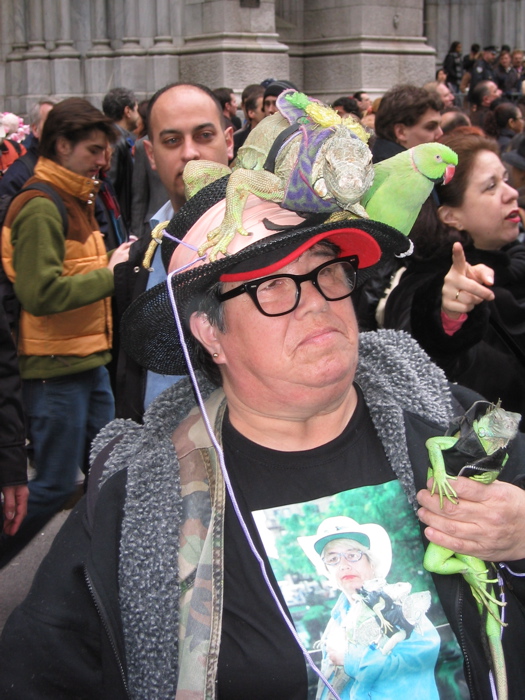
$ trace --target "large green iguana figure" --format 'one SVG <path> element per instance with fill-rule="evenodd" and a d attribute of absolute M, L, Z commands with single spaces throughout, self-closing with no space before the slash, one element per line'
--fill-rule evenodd
<path fill-rule="evenodd" d="M 235 235 L 250 235 L 241 222 L 247 197 L 252 193 L 262 199 L 277 202 L 284 208 L 302 215 L 327 214 L 332 219 L 370 218 L 393 227 L 408 236 L 422 205 L 429 195 L 436 182 L 449 181 L 457 163 L 457 155 L 443 144 L 433 143 L 422 144 L 372 166 L 372 154 L 367 145 L 368 134 L 353 116 L 342 118 L 331 108 L 294 90 L 282 92 L 276 101 L 279 112 L 262 120 L 250 133 L 244 145 L 239 150 L 233 169 L 210 161 L 190 161 L 185 167 L 183 175 L 188 200 L 204 187 L 228 174 L 225 215 L 221 224 L 210 232 L 199 252 L 213 262 L 219 254 L 227 255 L 229 245 Z M 148 268 L 168 222 L 163 222 L 152 233 L 152 240 L 143 264 Z"/>
<path fill-rule="evenodd" d="M 426 443 L 430 460 L 429 477 L 433 476 L 432 494 L 438 492 L 442 508 L 444 497 L 457 504 L 457 495 L 451 483 L 459 476 L 466 476 L 488 485 L 498 477 L 508 458 L 508 444 L 516 436 L 521 415 L 503 410 L 500 406 L 479 400 L 461 417 L 452 421 L 446 436 L 431 437 Z M 489 568 L 494 570 L 494 564 L 485 562 L 475 557 L 457 553 L 430 542 L 424 557 L 424 566 L 429 571 L 441 574 L 461 574 L 470 586 L 480 614 L 485 620 L 485 628 L 492 661 L 498 696 L 498 700 L 507 700 L 508 695 L 506 671 L 501 641 L 501 628 L 506 625 L 501 618 L 500 609 L 504 604 L 494 596 L 492 584 L 497 583 L 497 578 L 489 578 Z"/>
<path fill-rule="evenodd" d="M 236 234 L 249 235 L 242 225 L 242 214 L 248 195 L 253 194 L 263 199 L 279 202 L 282 207 L 303 214 L 327 213 L 332 214 L 345 212 L 344 218 L 367 217 L 366 211 L 358 202 L 373 183 L 374 173 L 371 152 L 367 145 L 369 135 L 354 117 L 341 118 L 333 109 L 296 91 L 290 90 L 282 93 L 277 100 L 278 112 L 262 120 L 249 135 L 244 145 L 240 148 L 227 185 L 225 217 L 221 225 L 209 233 L 208 240 L 199 251 L 199 256 L 209 249 L 209 260 L 215 260 L 219 252 L 227 256 L 229 244 Z M 230 172 L 230 168 L 207 161 L 190 161 L 183 172 L 187 200 L 204 186 Z"/>

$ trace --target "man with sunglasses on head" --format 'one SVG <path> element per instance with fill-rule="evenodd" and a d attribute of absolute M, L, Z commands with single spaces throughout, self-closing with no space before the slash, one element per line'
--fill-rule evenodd
<path fill-rule="evenodd" d="M 488 486 L 461 477 L 454 484 L 460 502 L 440 510 L 439 497 L 427 491 L 427 438 L 443 434 L 453 416 L 464 413 L 477 396 L 451 384 L 408 335 L 390 331 L 360 335 L 350 296 L 381 262 L 408 252 L 410 242 L 395 229 L 369 219 L 328 220 L 325 214 L 306 218 L 250 194 L 243 211 L 243 226 L 251 235 L 234 237 L 227 256 L 212 260 L 206 255 L 207 236 L 225 217 L 224 189 L 213 184 L 193 196 L 172 220 L 181 240 L 172 254 L 168 281 L 150 289 L 133 302 L 123 318 L 122 341 L 132 357 L 150 370 L 171 375 L 197 371 L 194 381 L 186 378 L 157 397 L 145 414 L 143 426 L 118 420 L 102 432 L 95 446 L 89 493 L 74 511 L 39 573 L 32 593 L 7 622 L 0 645 L 0 693 L 3 697 L 76 698 L 209 698 L 314 699 L 318 681 L 326 698 L 351 698 L 352 679 L 381 655 L 386 669 L 394 665 L 400 642 L 387 658 L 370 641 L 350 670 L 341 664 L 346 680 L 340 695 L 328 682 L 294 627 L 270 564 L 273 555 L 257 528 L 254 512 L 316 508 L 317 501 L 368 489 L 371 498 L 387 485 L 397 494 L 390 507 L 415 534 L 420 570 L 425 539 L 467 554 L 505 563 L 508 624 L 503 639 L 512 699 L 525 694 L 525 675 L 519 658 L 525 634 L 520 602 L 524 585 L 518 575 L 525 552 L 522 521 L 525 493 L 511 482 L 523 473 L 523 441 L 516 441 L 500 480 Z M 458 668 L 445 652 L 417 658 L 393 676 L 391 698 L 403 673 L 403 687 L 417 687 L 418 677 L 446 664 L 450 682 L 463 689 L 464 697 L 492 698 L 476 603 L 462 577 L 434 576 L 436 606 L 446 623 Z M 199 410 L 195 406 L 194 390 L 206 400 Z M 309 680 L 307 668 L 315 669 L 315 682 Z M 415 512 L 427 528 L 421 533 Z"/>

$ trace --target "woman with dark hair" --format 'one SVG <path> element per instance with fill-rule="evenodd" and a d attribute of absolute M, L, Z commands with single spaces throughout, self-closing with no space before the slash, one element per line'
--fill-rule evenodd
<path fill-rule="evenodd" d="M 461 55 L 462 47 L 461 42 L 457 41 L 453 41 L 445 58 L 443 64 L 443 69 L 447 75 L 447 81 L 453 88 L 455 92 L 459 92 L 459 87 L 463 73 L 462 53 Z"/>
<path fill-rule="evenodd" d="M 458 154 L 459 163 L 451 183 L 436 187 L 439 204 L 430 201 L 424 209 L 425 221 L 420 220 L 412 233 L 416 253 L 397 287 L 392 292 L 386 305 L 385 327 L 408 330 L 447 374 L 448 378 L 476 390 L 492 401 L 502 400 L 505 409 L 525 413 L 525 247 L 518 240 L 520 219 L 516 191 L 507 183 L 507 172 L 499 157 L 498 147 L 494 139 L 460 130 L 443 137 L 442 141 Z"/>
<path fill-rule="evenodd" d="M 524 122 L 524 118 L 518 106 L 509 102 L 503 102 L 497 106 L 494 110 L 487 113 L 484 125 L 484 129 L 488 136 L 492 136 L 497 139 L 501 154 L 506 152 L 511 141 L 517 134 L 523 132 Z"/>

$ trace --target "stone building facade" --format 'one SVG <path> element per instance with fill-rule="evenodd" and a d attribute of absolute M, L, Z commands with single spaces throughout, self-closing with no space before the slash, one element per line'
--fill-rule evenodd
<path fill-rule="evenodd" d="M 193 80 L 214 87 L 229 85 L 239 94 L 246 85 L 270 77 L 291 79 L 305 92 L 326 100 L 361 89 L 378 96 L 397 82 L 423 83 L 433 78 L 437 60 L 442 59 L 452 38 L 462 40 L 465 46 L 472 41 L 524 45 L 522 14 L 525 10 L 524 0 L 147 0 L 0 0 L 0 108 L 24 115 L 35 98 L 49 94 L 59 99 L 72 95 L 82 95 L 98 106 L 107 90 L 118 85 L 133 88 L 139 99 L 150 96 L 159 87 L 176 80 Z"/>

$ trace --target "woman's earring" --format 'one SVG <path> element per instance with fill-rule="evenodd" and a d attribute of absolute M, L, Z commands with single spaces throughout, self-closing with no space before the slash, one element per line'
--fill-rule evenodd
<path fill-rule="evenodd" d="M 216 352 L 212 354 L 213 359 L 214 358 L 217 358 L 219 355 L 219 353 L 216 353 Z"/>

